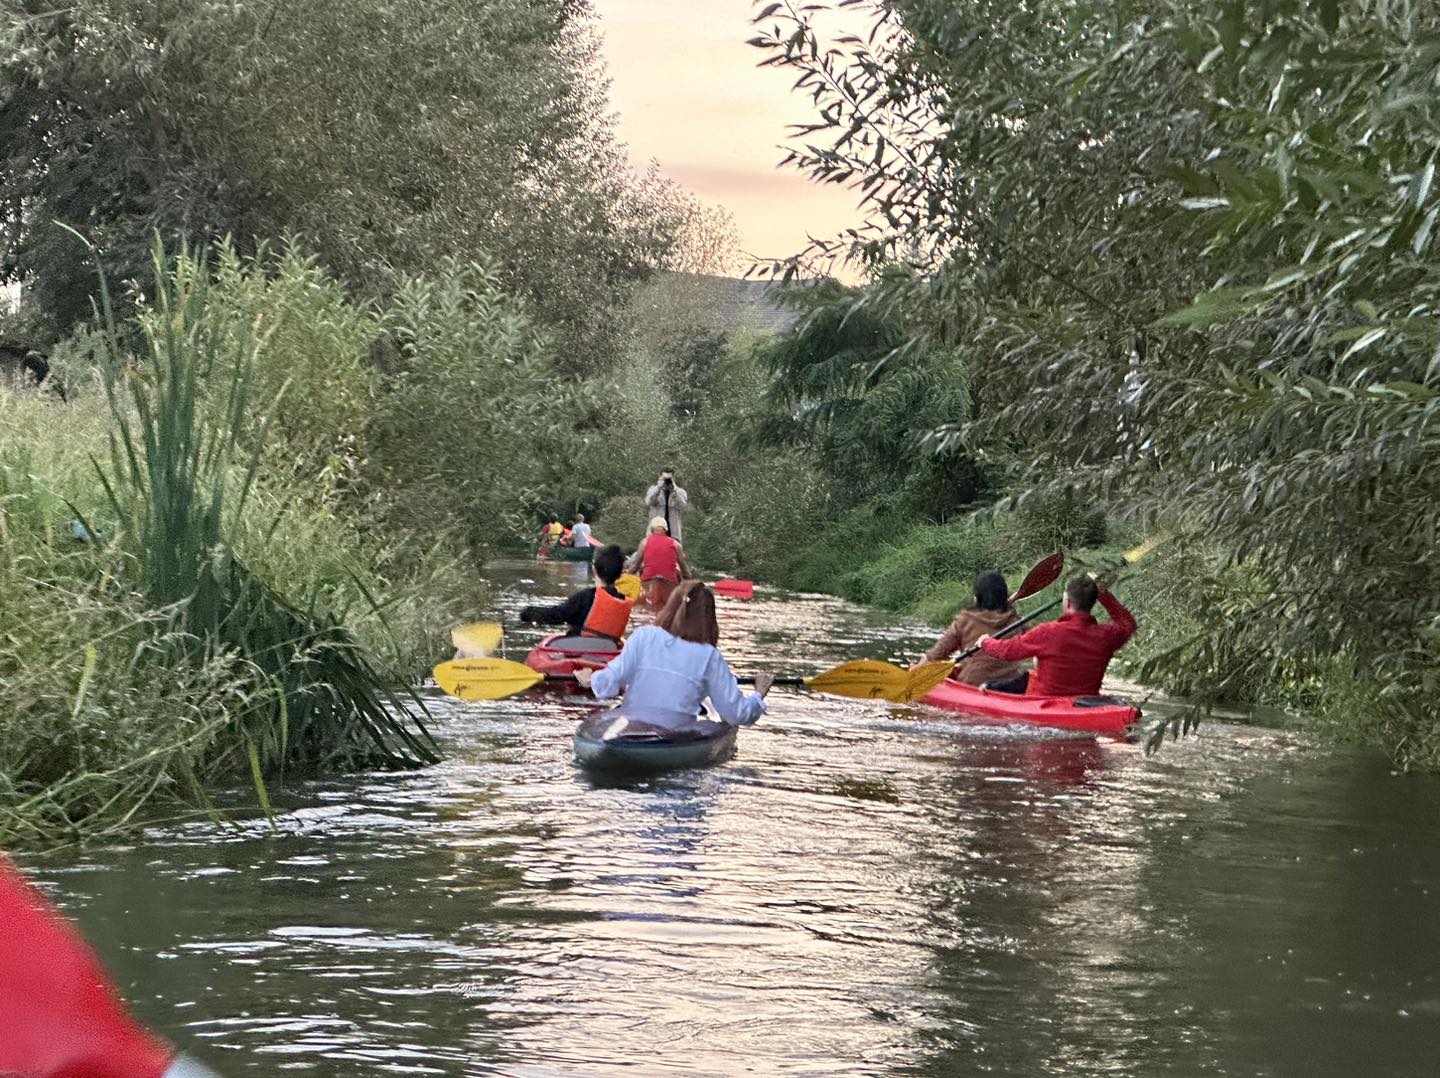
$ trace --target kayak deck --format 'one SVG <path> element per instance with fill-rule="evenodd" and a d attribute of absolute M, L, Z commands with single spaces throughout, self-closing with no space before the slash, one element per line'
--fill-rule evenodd
<path fill-rule="evenodd" d="M 587 769 L 610 772 L 645 773 L 702 767 L 721 762 L 733 756 L 736 746 L 737 726 L 693 716 L 677 716 L 664 725 L 626 714 L 622 708 L 602 712 L 583 721 L 572 737 L 576 762 Z"/>
<path fill-rule="evenodd" d="M 620 647 L 606 638 L 555 634 L 545 638 L 526 655 L 525 665 L 552 678 L 572 678 L 579 669 L 600 670 L 619 654 Z"/>
<path fill-rule="evenodd" d="M 1060 729 L 1122 736 L 1142 718 L 1140 708 L 1106 697 L 1054 697 L 1001 693 L 947 679 L 921 699 L 921 703 L 934 707 L 1009 722 L 1020 722 Z"/>

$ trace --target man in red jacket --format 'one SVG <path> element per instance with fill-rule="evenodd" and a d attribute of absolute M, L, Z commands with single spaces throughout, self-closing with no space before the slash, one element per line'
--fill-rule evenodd
<path fill-rule="evenodd" d="M 1012 639 L 997 639 L 985 634 L 977 642 L 986 655 L 1011 661 L 1034 657 L 1038 661 L 1024 691 L 1030 695 L 1083 696 L 1098 694 L 1111 657 L 1128 641 L 1138 627 L 1133 616 L 1113 595 L 1088 576 L 1074 576 L 1065 585 L 1062 617 L 1053 622 L 1042 624 Z M 1111 620 L 1107 623 L 1098 622 L 1091 612 L 1097 598 Z"/>

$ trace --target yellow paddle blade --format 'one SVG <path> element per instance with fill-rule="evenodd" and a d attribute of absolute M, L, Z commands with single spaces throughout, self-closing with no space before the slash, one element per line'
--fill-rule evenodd
<path fill-rule="evenodd" d="M 1126 564 L 1132 564 L 1146 555 L 1157 546 L 1169 538 L 1168 534 L 1162 533 L 1147 540 L 1143 543 L 1125 553 L 1123 557 Z"/>
<path fill-rule="evenodd" d="M 930 661 L 921 663 L 908 671 L 909 678 L 903 702 L 913 702 L 919 700 L 952 674 L 955 665 L 949 661 Z"/>
<path fill-rule="evenodd" d="M 470 623 L 454 628 L 451 633 L 452 642 L 458 653 L 457 658 L 484 658 L 499 648 L 503 632 L 501 625 L 493 622 Z"/>
<path fill-rule="evenodd" d="M 633 601 L 639 598 L 642 588 L 642 582 L 637 575 L 630 573 L 625 573 L 618 578 L 615 587 L 627 599 Z"/>
<path fill-rule="evenodd" d="M 496 700 L 528 689 L 544 680 L 544 675 L 520 663 L 497 658 L 455 659 L 441 663 L 432 670 L 435 680 L 446 693 L 461 699 L 471 701 Z"/>
<path fill-rule="evenodd" d="M 892 664 L 876 660 L 854 660 L 803 680 L 806 686 L 817 691 L 861 699 L 883 699 L 898 702 L 906 701 L 909 688 L 910 672 Z"/>

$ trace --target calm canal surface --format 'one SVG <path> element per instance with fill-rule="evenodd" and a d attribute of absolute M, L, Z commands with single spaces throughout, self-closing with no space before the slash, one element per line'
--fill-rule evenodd
<path fill-rule="evenodd" d="M 1295 734 L 1215 723 L 1150 759 L 1136 746 L 967 724 L 932 712 L 776 690 L 768 718 L 741 733 L 737 758 L 716 768 L 629 786 L 599 786 L 573 767 L 568 733 L 586 710 L 579 698 L 533 696 L 479 705 L 432 699 L 446 761 L 423 772 L 353 776 L 284 792 L 276 835 L 263 821 L 155 827 L 134 844 L 29 861 L 38 879 L 81 923 L 146 1019 L 229 1075 L 863 1074 L 868 1075 L 1431 1075 L 1440 1065 L 1440 781 L 1392 777 L 1380 759 L 1313 747 Z M 914 657 L 925 634 L 839 601 L 761 591 L 755 602 L 722 604 L 723 643 L 736 669 L 813 673 L 851 656 Z M 578 584 L 577 568 L 499 566 L 507 617 L 535 596 L 561 596 Z M 512 659 L 532 636 L 511 631 Z"/>

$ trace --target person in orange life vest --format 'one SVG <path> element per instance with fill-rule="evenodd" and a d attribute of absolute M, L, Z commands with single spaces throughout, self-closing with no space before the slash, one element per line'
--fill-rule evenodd
<path fill-rule="evenodd" d="M 926 661 L 944 660 L 974 643 L 984 634 L 997 632 L 1017 620 L 1018 616 L 1008 597 L 1008 588 L 1003 575 L 996 571 L 986 571 L 977 575 L 974 582 L 974 605 L 959 610 L 950 625 L 924 657 Z M 1018 662 L 1007 662 L 979 652 L 956 664 L 950 677 L 967 684 L 1006 683 L 1024 674 L 1024 666 Z"/>
<path fill-rule="evenodd" d="M 176 1054 L 173 1048 L 141 1027 L 127 1012 L 93 952 L 47 900 L 7 859 L 0 855 L 0 1074 L 22 1078 L 215 1078 L 214 1072 Z"/>
<path fill-rule="evenodd" d="M 539 544 L 542 549 L 558 544 L 564 534 L 565 530 L 559 519 L 558 514 L 550 513 L 546 524 L 542 526 L 539 535 Z"/>
<path fill-rule="evenodd" d="M 651 520 L 649 534 L 628 563 L 629 570 L 641 576 L 646 602 L 653 606 L 663 606 L 679 582 L 691 576 L 681 545 L 668 535 L 668 527 L 663 517 L 657 516 Z"/>
<path fill-rule="evenodd" d="M 996 639 L 987 634 L 976 641 L 986 655 L 1009 662 L 1032 657 L 1038 661 L 1024 691 L 1027 695 L 1083 696 L 1098 694 L 1111 657 L 1130 639 L 1138 626 L 1132 614 L 1091 576 L 1074 576 L 1065 584 L 1062 616 L 1055 621 L 1038 626 L 1012 639 Z M 1091 613 L 1097 598 L 1111 619 L 1108 623 L 1100 623 Z"/>
<path fill-rule="evenodd" d="M 613 544 L 597 550 L 592 563 L 598 582 L 597 586 L 577 591 L 562 603 L 550 606 L 525 606 L 520 613 L 521 621 L 568 626 L 570 634 L 601 637 L 619 643 L 627 627 L 633 603 L 622 595 L 614 586 L 622 571 L 624 556 L 620 548 Z"/>

